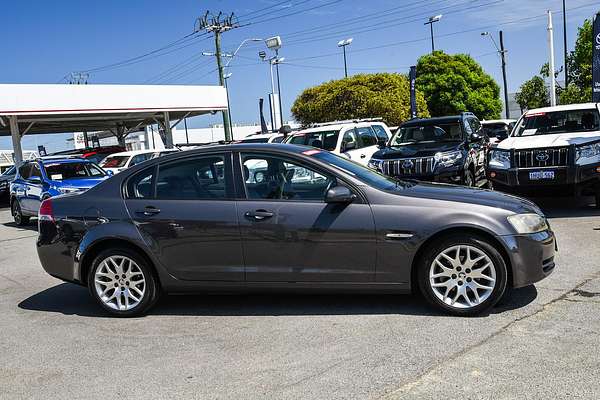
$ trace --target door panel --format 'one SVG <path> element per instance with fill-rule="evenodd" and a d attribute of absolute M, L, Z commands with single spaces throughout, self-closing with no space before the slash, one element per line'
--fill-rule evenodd
<path fill-rule="evenodd" d="M 201 280 L 244 281 L 244 268 L 241 239 L 237 217 L 236 203 L 233 198 L 230 154 L 213 154 L 204 156 L 172 161 L 164 164 L 160 164 L 159 168 L 151 167 L 129 179 L 127 186 L 127 207 L 143 238 L 166 269 L 177 278 L 184 280 Z"/>
<path fill-rule="evenodd" d="M 245 178 L 243 186 L 248 199 L 238 201 L 238 215 L 243 243 L 247 282 L 264 282 L 368 282 L 375 280 L 375 243 L 374 224 L 370 206 L 359 202 L 347 204 L 328 204 L 323 201 L 328 188 L 341 184 L 337 179 L 300 162 L 278 156 L 242 155 L 242 166 Z M 261 174 L 258 182 L 255 178 L 257 171 Z"/>

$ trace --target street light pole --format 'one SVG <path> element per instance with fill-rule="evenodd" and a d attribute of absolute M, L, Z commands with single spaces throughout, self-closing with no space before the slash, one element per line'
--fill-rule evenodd
<path fill-rule="evenodd" d="M 500 48 L 497 44 L 492 35 L 488 32 L 482 32 L 481 35 L 490 37 L 495 47 L 501 58 L 501 63 L 503 79 L 503 86 L 505 106 L 505 110 L 506 118 L 510 120 L 510 114 L 508 102 L 507 80 L 506 77 L 506 60 L 505 56 L 507 51 L 504 47 L 503 32 L 499 31 Z"/>
<path fill-rule="evenodd" d="M 346 51 L 346 46 L 350 45 L 352 43 L 353 39 L 354 38 L 347 38 L 349 39 L 342 40 L 337 43 L 338 47 L 342 47 L 343 51 L 344 66 L 345 78 L 349 77 L 348 76 L 347 64 Z"/>
<path fill-rule="evenodd" d="M 279 58 L 277 54 L 279 53 L 276 50 L 276 56 L 275 60 L 276 64 L 277 86 L 278 96 L 279 107 L 280 119 L 281 126 L 283 126 L 283 113 L 282 109 L 281 90 L 280 82 L 279 65 L 282 61 L 283 62 L 284 58 Z"/>
<path fill-rule="evenodd" d="M 428 22 L 424 23 L 424 25 L 430 25 L 431 43 L 432 53 L 435 51 L 434 38 L 433 23 L 438 22 L 442 19 L 442 14 L 438 15 L 429 17 Z"/>

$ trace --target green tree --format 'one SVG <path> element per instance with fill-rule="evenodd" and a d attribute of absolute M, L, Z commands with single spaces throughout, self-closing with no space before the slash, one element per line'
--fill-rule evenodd
<path fill-rule="evenodd" d="M 390 125 L 397 125 L 410 118 L 410 96 L 409 81 L 406 75 L 394 73 L 378 73 L 376 74 L 361 74 L 338 80 L 333 80 L 304 90 L 295 101 L 291 110 L 296 120 L 305 125 L 312 123 L 346 119 L 380 117 Z M 422 93 L 417 91 L 417 109 L 419 116 L 428 117 L 429 113 Z"/>
<path fill-rule="evenodd" d="M 581 27 L 579 28 L 574 50 L 571 51 L 567 59 L 569 85 L 559 96 L 559 100 L 561 104 L 569 104 L 586 102 L 590 102 L 592 98 L 592 57 L 593 35 L 593 25 L 591 20 L 586 19 Z"/>
<path fill-rule="evenodd" d="M 491 76 L 484 72 L 481 66 L 469 55 L 463 54 L 449 55 L 441 51 L 437 51 L 419 58 L 417 66 L 417 87 L 424 93 L 430 113 L 434 116 L 442 116 L 455 114 L 465 111 L 473 112 L 480 118 L 491 119 L 498 118 L 502 109 L 502 104 L 500 98 L 500 89 Z"/>
<path fill-rule="evenodd" d="M 523 83 L 515 97 L 516 102 L 518 103 L 522 110 L 525 110 L 549 106 L 549 92 L 542 77 L 537 75 Z"/>

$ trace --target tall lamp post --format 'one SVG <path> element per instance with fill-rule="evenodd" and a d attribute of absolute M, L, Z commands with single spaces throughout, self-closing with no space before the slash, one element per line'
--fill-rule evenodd
<path fill-rule="evenodd" d="M 242 47 L 244 45 L 249 42 L 262 42 L 264 39 L 256 38 L 248 38 L 241 42 L 233 53 L 221 53 L 221 57 L 229 59 L 223 67 L 223 72 L 230 65 L 234 58 Z M 231 118 L 230 102 L 228 88 L 227 79 L 231 77 L 232 73 L 223 73 L 223 84 L 226 90 L 227 98 L 227 106 L 228 126 L 231 137 L 233 140 L 233 128 Z M 202 52 L 202 56 L 216 56 L 216 52 Z M 225 131 L 228 130 L 224 127 Z"/>
<path fill-rule="evenodd" d="M 442 13 L 438 15 L 429 17 L 428 22 L 425 22 L 424 25 L 430 25 L 431 41 L 432 54 L 435 51 L 434 38 L 433 24 L 440 21 L 442 17 Z"/>
<path fill-rule="evenodd" d="M 354 38 L 347 38 L 349 39 L 345 39 L 338 42 L 337 46 L 342 48 L 343 50 L 344 67 L 345 77 L 346 79 L 348 76 L 347 65 L 346 50 L 346 46 L 350 45 L 352 43 L 353 39 Z"/>
<path fill-rule="evenodd" d="M 499 48 L 497 44 L 493 37 L 489 32 L 482 32 L 481 35 L 489 37 L 493 43 L 501 58 L 501 63 L 503 79 L 503 83 L 505 106 L 505 114 L 507 119 L 510 119 L 510 114 L 508 100 L 507 84 L 506 73 L 506 60 L 505 56 L 507 51 L 504 47 L 503 33 L 500 29 L 499 34 L 500 46 Z"/>
<path fill-rule="evenodd" d="M 281 89 L 279 73 L 279 65 L 286 59 L 283 57 L 279 57 L 278 52 L 282 45 L 281 37 L 276 36 L 267 39 L 264 41 L 267 48 L 274 51 L 275 53 L 274 57 L 267 58 L 267 55 L 265 51 L 259 51 L 259 57 L 264 61 L 268 61 L 270 68 L 271 85 L 270 104 L 272 130 L 275 131 L 283 124 L 283 115 L 281 99 Z M 275 86 L 273 74 L 273 66 L 276 66 L 277 94 L 275 91 Z"/>

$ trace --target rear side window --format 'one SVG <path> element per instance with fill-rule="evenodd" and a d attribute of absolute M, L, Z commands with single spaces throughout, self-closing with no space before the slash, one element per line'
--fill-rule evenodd
<path fill-rule="evenodd" d="M 152 157 L 152 153 L 144 153 L 146 154 L 141 154 L 137 155 L 132 158 L 129 166 L 131 167 L 140 163 Z"/>
<path fill-rule="evenodd" d="M 30 177 L 31 169 L 31 163 L 26 163 L 19 167 L 19 176 L 23 179 L 27 179 Z"/>
<path fill-rule="evenodd" d="M 37 177 L 42 178 L 42 173 L 40 168 L 38 164 L 36 163 L 32 163 L 31 166 L 31 170 L 29 178 L 34 177 L 34 176 Z"/>
<path fill-rule="evenodd" d="M 306 145 L 323 149 L 330 151 L 334 151 L 336 147 L 338 139 L 339 131 L 336 130 L 332 131 L 312 132 L 298 135 L 294 135 L 288 143 L 302 145 Z"/>
<path fill-rule="evenodd" d="M 225 159 L 224 155 L 209 155 L 159 166 L 156 194 L 157 199 L 184 199 L 195 200 L 222 199 L 231 197 L 231 185 L 227 183 L 225 167 Z"/>
<path fill-rule="evenodd" d="M 106 158 L 102 164 L 102 167 L 109 168 L 115 168 L 124 167 L 126 164 L 129 158 L 129 156 L 110 156 Z"/>
<path fill-rule="evenodd" d="M 127 184 L 127 193 L 129 198 L 140 199 L 153 198 L 153 189 L 154 185 L 153 183 L 154 177 L 155 167 L 151 167 L 142 171 L 130 178 Z"/>

